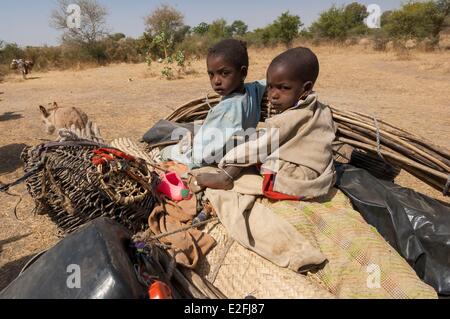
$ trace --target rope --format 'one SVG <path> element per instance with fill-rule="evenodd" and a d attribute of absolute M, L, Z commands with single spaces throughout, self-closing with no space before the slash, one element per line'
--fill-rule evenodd
<path fill-rule="evenodd" d="M 208 92 L 206 95 L 205 101 L 208 106 L 210 109 L 210 111 L 213 107 L 210 105 L 209 101 Z"/>
<path fill-rule="evenodd" d="M 9 194 L 15 196 L 19 196 L 19 200 L 18 201 L 15 205 L 13 210 L 15 218 L 20 221 L 20 219 L 18 217 L 17 212 L 17 208 L 21 202 L 23 198 L 22 195 Z"/>
<path fill-rule="evenodd" d="M 24 181 L 29 177 L 36 173 L 38 171 L 43 167 L 43 163 L 40 163 L 39 165 L 25 174 L 24 175 L 13 182 L 0 186 L 0 192 L 6 192 L 8 191 L 10 187 L 17 185 Z"/>
<path fill-rule="evenodd" d="M 381 152 L 381 140 L 380 131 L 379 127 L 378 122 L 375 116 L 373 116 L 374 123 L 376 128 L 376 134 L 377 152 L 379 157 L 386 163 L 388 163 L 384 157 Z"/>
<path fill-rule="evenodd" d="M 208 222 L 218 221 L 218 219 L 219 218 L 215 217 L 205 221 L 196 223 L 188 226 L 183 227 L 173 231 L 167 232 L 152 236 L 148 239 L 153 240 L 155 240 L 171 235 L 188 230 L 192 228 L 194 228 L 210 223 Z"/>

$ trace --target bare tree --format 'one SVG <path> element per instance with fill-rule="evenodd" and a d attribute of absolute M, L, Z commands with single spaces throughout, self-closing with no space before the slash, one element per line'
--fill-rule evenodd
<path fill-rule="evenodd" d="M 62 38 L 62 42 L 75 42 L 90 45 L 96 42 L 107 35 L 109 33 L 106 27 L 106 18 L 108 14 L 107 9 L 96 0 L 57 0 L 57 8 L 53 10 L 51 17 L 50 25 L 56 29 L 64 31 Z M 70 5 L 76 4 L 80 9 L 80 19 L 79 27 L 74 27 L 68 24 L 68 19 L 69 18 L 78 12 L 67 12 Z"/>
<path fill-rule="evenodd" d="M 169 37 L 180 30 L 184 25 L 184 20 L 183 14 L 174 8 L 168 5 L 164 4 L 155 9 L 150 15 L 146 17 L 144 22 L 147 28 L 147 32 L 148 32 L 153 36 L 160 33 L 166 33 Z"/>

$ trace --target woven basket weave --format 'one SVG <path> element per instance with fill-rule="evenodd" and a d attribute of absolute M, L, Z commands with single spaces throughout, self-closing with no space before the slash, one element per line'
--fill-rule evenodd
<path fill-rule="evenodd" d="M 203 276 L 217 287 L 229 298 L 243 298 L 250 294 L 258 299 L 273 298 L 298 299 L 325 299 L 334 298 L 332 294 L 319 284 L 305 276 L 294 272 L 286 268 L 282 268 L 263 258 L 229 238 L 225 229 L 220 223 L 216 223 L 207 227 L 205 231 L 214 237 L 217 242 L 217 246 L 199 263 L 197 270 L 200 276 Z"/>
<path fill-rule="evenodd" d="M 359 213 L 353 209 L 349 200 L 341 191 L 333 189 L 328 198 L 324 198 L 321 202 L 280 202 L 274 203 L 262 202 L 267 206 L 294 225 L 300 233 L 308 239 L 314 246 L 319 247 L 329 261 L 326 266 L 315 274 L 309 274 L 310 278 L 324 285 L 336 296 L 340 298 L 437 298 L 436 293 L 432 287 L 422 282 L 410 266 L 383 238 L 376 229 L 366 223 Z"/>

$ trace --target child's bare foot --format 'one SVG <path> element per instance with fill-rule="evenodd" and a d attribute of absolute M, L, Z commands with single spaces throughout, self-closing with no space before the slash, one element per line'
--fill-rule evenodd
<path fill-rule="evenodd" d="M 233 180 L 227 175 L 223 172 L 219 172 L 221 173 L 201 173 L 196 176 L 196 178 L 198 185 L 204 187 L 214 189 L 218 189 L 229 190 L 233 188 Z"/>

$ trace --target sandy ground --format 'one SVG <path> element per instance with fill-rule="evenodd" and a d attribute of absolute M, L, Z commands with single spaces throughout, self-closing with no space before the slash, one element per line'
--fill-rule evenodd
<path fill-rule="evenodd" d="M 130 65 L 123 64 L 83 70 L 34 73 L 24 82 L 18 75 L 10 76 L 0 86 L 0 181 L 5 183 L 20 177 L 23 171 L 19 155 L 25 145 L 34 145 L 49 137 L 45 134 L 39 118 L 38 105 L 56 101 L 62 106 L 76 106 L 82 109 L 99 124 L 103 136 L 108 140 L 123 136 L 138 140 L 151 125 L 186 101 L 202 96 L 211 91 L 203 61 L 194 61 L 190 68 L 193 73 L 181 79 L 169 81 L 159 77 L 161 66 L 155 63 L 150 67 L 144 64 Z M 355 110 L 374 115 L 427 138 L 437 144 L 450 148 L 450 53 L 413 53 L 409 59 L 399 58 L 396 54 L 375 52 L 357 47 L 344 48 L 334 47 L 319 47 L 314 49 L 321 63 L 321 72 L 316 89 L 322 102 L 344 109 Z M 0 194 L 0 289 L 6 286 L 18 273 L 29 258 L 38 252 L 48 248 L 58 241 L 58 230 L 46 216 L 35 216 L 30 213 L 34 205 L 23 184 L 13 189 L 15 193 L 23 195 L 23 199 L 17 210 L 18 220 L 12 212 L 19 198 Z M 249 81 L 264 78 L 267 65 L 282 49 L 251 50 Z M 436 198 L 449 202 L 449 198 L 444 198 L 436 191 L 403 172 L 397 180 L 399 184 L 410 187 Z"/>

